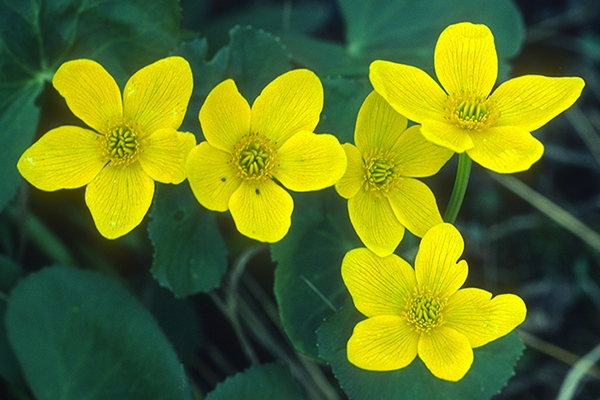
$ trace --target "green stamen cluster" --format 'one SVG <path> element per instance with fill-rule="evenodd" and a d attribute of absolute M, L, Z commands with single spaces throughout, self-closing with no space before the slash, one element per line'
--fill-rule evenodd
<path fill-rule="evenodd" d="M 375 195 L 382 195 L 399 185 L 401 166 L 395 162 L 395 153 L 391 152 L 385 153 L 380 152 L 373 156 L 364 156 L 365 174 L 365 181 L 368 187 L 373 191 Z"/>
<path fill-rule="evenodd" d="M 443 323 L 442 311 L 446 302 L 433 295 L 428 291 L 415 293 L 415 295 L 407 301 L 406 308 L 404 315 L 408 322 L 413 325 L 417 333 L 426 333 Z"/>
<path fill-rule="evenodd" d="M 482 95 L 475 95 L 463 92 L 458 93 L 448 96 L 446 103 L 446 119 L 458 126 L 464 129 L 471 130 L 481 130 L 487 128 L 495 123 L 499 115 L 494 109 L 494 102 Z"/>
<path fill-rule="evenodd" d="M 119 125 L 112 129 L 108 133 L 101 142 L 100 146 L 103 147 L 102 151 L 110 161 L 112 165 L 128 165 L 137 160 L 138 152 L 138 133 L 127 125 Z"/>
<path fill-rule="evenodd" d="M 235 166 L 238 171 L 238 176 L 247 181 L 263 181 L 272 178 L 274 172 L 274 168 L 278 165 L 277 160 L 277 154 L 273 143 L 266 137 L 257 133 L 246 135 L 235 145 L 232 155 L 230 163 Z"/>

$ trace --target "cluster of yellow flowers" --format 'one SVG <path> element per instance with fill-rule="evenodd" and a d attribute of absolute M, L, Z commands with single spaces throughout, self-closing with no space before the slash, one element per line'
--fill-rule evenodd
<path fill-rule="evenodd" d="M 181 57 L 167 57 L 140 70 L 127 82 L 122 95 L 115 81 L 102 66 L 92 60 L 74 60 L 61 65 L 52 81 L 74 114 L 93 129 L 65 125 L 50 131 L 23 153 L 17 165 L 20 172 L 33 186 L 46 191 L 86 186 L 85 199 L 100 234 L 113 239 L 128 233 L 140 223 L 151 205 L 155 181 L 178 184 L 187 178 L 198 202 L 212 211 L 230 211 L 239 233 L 263 242 L 277 242 L 285 236 L 291 224 L 293 199 L 284 188 L 295 191 L 315 191 L 334 185 L 338 193 L 347 200 L 350 220 L 365 247 L 348 251 L 342 263 L 342 276 L 357 309 L 368 318 L 358 323 L 347 345 L 348 359 L 358 367 L 371 370 L 392 370 L 407 366 L 418 355 L 436 377 L 453 381 L 461 379 L 473 364 L 473 349 L 507 334 L 524 320 L 527 308 L 519 297 L 509 294 L 493 297 L 489 292 L 476 288 L 460 289 L 467 277 L 467 262 L 458 260 L 465 246 L 458 230 L 442 220 L 433 192 L 417 178 L 435 175 L 454 153 L 465 153 L 481 166 L 503 174 L 527 170 L 543 153 L 543 145 L 530 134 L 573 104 L 583 90 L 584 82 L 578 77 L 554 78 L 530 75 L 508 80 L 491 93 L 497 79 L 498 63 L 492 32 L 484 25 L 460 23 L 448 27 L 441 33 L 434 52 L 435 71 L 442 88 L 426 72 L 411 66 L 377 60 L 371 64 L 369 78 L 375 90 L 365 99 L 357 118 L 354 143 L 341 145 L 334 135 L 314 133 L 323 105 L 323 89 L 319 78 L 306 68 L 289 71 L 268 84 L 251 107 L 229 78 L 209 93 L 198 115 L 206 141 L 197 145 L 194 134 L 179 131 L 194 86 L 189 64 Z M 406 229 L 422 238 L 414 268 L 394 253 Z M 407 129 L 409 119 L 416 124 Z"/>

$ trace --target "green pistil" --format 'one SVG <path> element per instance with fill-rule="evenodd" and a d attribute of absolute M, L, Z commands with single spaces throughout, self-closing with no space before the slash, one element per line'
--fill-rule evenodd
<path fill-rule="evenodd" d="M 475 99 L 471 100 L 463 100 L 457 108 L 457 116 L 461 119 L 467 121 L 481 121 L 488 113 L 488 109 L 486 105 L 482 103 L 481 99 Z"/>
<path fill-rule="evenodd" d="M 438 298 L 428 293 L 423 294 L 419 294 L 408 301 L 405 316 L 407 318 L 408 322 L 412 324 L 418 333 L 425 333 L 438 326 L 443 323 L 442 312 L 444 302 Z"/>
<path fill-rule="evenodd" d="M 137 147 L 136 134 L 127 127 L 120 126 L 112 130 L 107 137 L 107 146 L 109 154 L 113 160 L 118 161 L 129 159 L 136 153 Z"/>
<path fill-rule="evenodd" d="M 399 179 L 399 170 L 402 168 L 394 162 L 395 153 L 379 153 L 374 156 L 365 156 L 364 159 L 366 173 L 365 176 L 365 180 L 369 188 L 377 195 L 386 193 L 391 189 L 397 186 Z"/>
<path fill-rule="evenodd" d="M 240 166 L 246 170 L 247 174 L 251 177 L 255 177 L 259 175 L 264 169 L 268 161 L 269 153 L 263 149 L 262 149 L 260 145 L 256 143 L 252 143 L 246 150 L 241 152 Z"/>
<path fill-rule="evenodd" d="M 462 91 L 448 96 L 446 102 L 446 113 L 445 118 L 453 124 L 463 129 L 481 131 L 493 125 L 499 116 L 499 112 L 495 111 L 494 102 L 490 99 L 480 94 L 476 94 L 466 91 Z"/>
<path fill-rule="evenodd" d="M 277 155 L 274 144 L 266 137 L 257 133 L 245 135 L 235 145 L 230 162 L 238 171 L 237 176 L 247 181 L 262 181 L 271 178 L 278 163 Z"/>

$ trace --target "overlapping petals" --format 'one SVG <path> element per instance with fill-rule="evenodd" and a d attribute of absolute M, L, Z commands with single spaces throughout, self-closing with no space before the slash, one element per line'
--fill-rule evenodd
<path fill-rule="evenodd" d="M 464 245 L 461 234 L 450 224 L 442 223 L 431 228 L 423 237 L 415 262 L 415 269 L 399 257 L 393 254 L 383 258 L 379 257 L 366 248 L 350 250 L 342 261 L 342 276 L 357 309 L 368 318 L 357 324 L 347 346 L 347 354 L 350 362 L 363 369 L 379 371 L 393 370 L 405 367 L 418 355 L 433 374 L 442 380 L 459 381 L 469 370 L 474 358 L 472 348 L 478 347 L 507 334 L 524 320 L 526 313 L 525 304 L 517 295 L 503 294 L 493 298 L 489 292 L 474 288 L 459 289 L 467 278 L 467 262 L 460 260 Z"/>
<path fill-rule="evenodd" d="M 336 138 L 328 134 L 314 134 L 313 130 L 318 123 L 323 104 L 323 88 L 315 74 L 307 70 L 299 69 L 283 74 L 264 88 L 251 107 L 239 92 L 233 80 L 226 80 L 215 87 L 208 96 L 198 116 L 207 142 L 201 143 L 190 152 L 186 164 L 189 182 L 193 192 L 200 204 L 214 211 L 230 211 L 239 232 L 254 239 L 265 242 L 275 242 L 284 237 L 290 227 L 294 201 L 284 188 L 296 191 L 308 191 L 317 190 L 333 185 L 344 174 L 346 167 L 346 154 Z"/>
<path fill-rule="evenodd" d="M 415 235 L 422 236 L 431 227 L 442 222 L 434 195 L 426 185 L 412 177 L 426 177 L 437 173 L 453 153 L 449 150 L 431 143 L 421 135 L 419 126 L 414 126 L 407 129 L 407 119 L 398 113 L 376 92 L 372 92 L 365 100 L 358 114 L 354 138 L 356 145 L 346 144 L 344 146 L 348 161 L 348 166 L 344 175 L 335 185 L 337 191 L 342 197 L 347 198 L 350 219 L 358 235 L 366 246 L 380 256 L 386 256 L 393 252 L 403 237 L 405 226 Z"/>
<path fill-rule="evenodd" d="M 468 23 L 460 23 L 448 26 L 441 34 L 436 45 L 434 56 L 436 74 L 441 87 L 425 72 L 415 67 L 378 60 L 372 63 L 370 69 L 370 79 L 375 89 L 395 110 L 422 125 L 422 134 L 430 141 L 459 153 L 466 152 L 474 161 L 487 168 L 500 173 L 512 173 L 526 170 L 542 156 L 544 146 L 531 136 L 530 132 L 541 127 L 573 104 L 579 97 L 585 82 L 579 77 L 552 78 L 532 75 L 509 80 L 492 92 L 497 77 L 498 61 L 492 33 L 486 26 Z"/>
<path fill-rule="evenodd" d="M 73 126 L 63 126 L 50 131 L 23 153 L 17 166 L 22 175 L 35 186 L 43 190 L 54 190 L 87 186 L 85 200 L 98 230 L 106 238 L 113 239 L 124 235 L 139 225 L 151 205 L 154 192 L 154 181 L 179 184 L 187 177 L 184 165 L 188 153 L 196 145 L 194 134 L 177 131 L 184 117 L 193 86 L 192 74 L 189 64 L 182 57 L 169 57 L 158 61 L 136 72 L 127 83 L 122 97 L 116 82 L 102 66 L 94 61 L 83 59 L 66 62 L 58 70 L 53 79 L 53 85 L 65 99 L 72 112 L 95 131 Z"/>

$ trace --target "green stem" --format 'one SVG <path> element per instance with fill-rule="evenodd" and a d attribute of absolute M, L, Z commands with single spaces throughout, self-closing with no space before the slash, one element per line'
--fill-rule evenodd
<path fill-rule="evenodd" d="M 459 156 L 457 171 L 454 187 L 444 217 L 444 221 L 453 224 L 456 219 L 464 198 L 469 179 L 472 161 L 466 153 L 461 153 Z"/>

